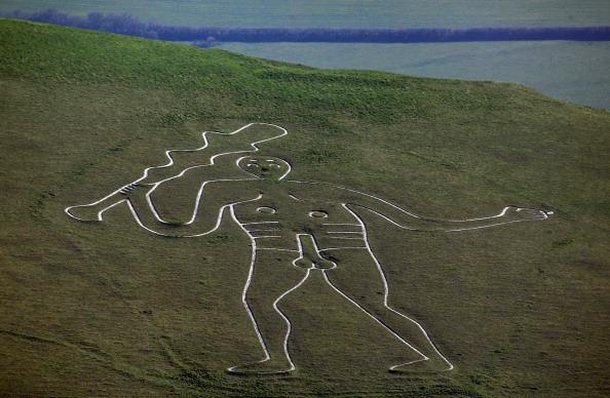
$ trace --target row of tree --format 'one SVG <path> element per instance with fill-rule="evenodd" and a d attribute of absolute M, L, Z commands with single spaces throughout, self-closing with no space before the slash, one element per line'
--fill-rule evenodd
<path fill-rule="evenodd" d="M 217 42 L 287 42 L 386 43 L 448 42 L 489 41 L 558 40 L 589 41 L 610 41 L 610 26 L 578 27 L 524 27 L 445 29 L 432 28 L 424 29 L 343 29 L 321 28 L 231 28 L 173 26 L 142 22 L 135 17 L 127 14 L 106 14 L 94 12 L 84 16 L 76 16 L 53 10 L 34 13 L 27 13 L 16 11 L 5 16 L 35 21 L 115 33 L 171 41 L 192 41 L 197 45 L 208 47 Z"/>

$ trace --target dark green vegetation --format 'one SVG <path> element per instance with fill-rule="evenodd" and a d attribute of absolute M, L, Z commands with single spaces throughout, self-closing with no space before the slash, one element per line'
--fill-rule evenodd
<path fill-rule="evenodd" d="M 558 102 L 519 86 L 413 78 L 373 72 L 324 71 L 243 57 L 218 50 L 209 50 L 20 22 L 0 21 L 1 126 L 0 217 L 0 394 L 85 396 L 134 395 L 373 396 L 603 396 L 609 392 L 608 262 L 610 114 Z M 371 242 L 387 270 L 394 306 L 420 320 L 457 369 L 453 373 L 396 376 L 387 372 L 401 347 L 314 277 L 281 304 L 295 324 L 290 348 L 299 369 L 291 376 L 249 378 L 227 375 L 224 369 L 255 356 L 259 349 L 240 300 L 250 254 L 245 236 L 230 222 L 212 237 L 177 240 L 155 237 L 138 228 L 124 208 L 109 212 L 104 223 L 84 225 L 64 215 L 64 206 L 89 201 L 138 177 L 145 166 L 162 163 L 164 149 L 199 146 L 199 132 L 205 129 L 228 131 L 257 120 L 285 126 L 291 134 L 266 146 L 266 152 L 292 161 L 295 179 L 325 181 L 373 193 L 427 215 L 452 219 L 493 214 L 510 203 L 554 209 L 557 217 L 549 221 L 455 234 L 408 234 L 370 217 Z"/>

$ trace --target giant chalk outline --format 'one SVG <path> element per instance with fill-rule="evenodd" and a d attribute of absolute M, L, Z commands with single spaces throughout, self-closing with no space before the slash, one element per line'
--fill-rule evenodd
<path fill-rule="evenodd" d="M 83 205 L 69 206 L 64 211 L 71 217 L 80 221 L 102 221 L 104 213 L 115 206 L 125 203 L 139 226 L 153 234 L 169 237 L 197 237 L 210 234 L 218 229 L 227 210 L 232 219 L 250 239 L 251 257 L 248 273 L 241 297 L 242 303 L 251 321 L 264 355 L 261 360 L 244 365 L 231 367 L 227 371 L 239 373 L 274 374 L 287 373 L 297 369 L 289 353 L 288 344 L 293 324 L 278 306 L 281 300 L 298 288 L 307 280 L 312 270 L 323 272 L 324 281 L 337 293 L 385 329 L 401 343 L 419 355 L 419 359 L 390 366 L 390 371 L 408 370 L 409 365 L 430 360 L 422 348 L 414 345 L 393 328 L 340 288 L 328 278 L 327 271 L 337 268 L 338 264 L 324 257 L 325 252 L 340 250 L 350 250 L 365 251 L 373 261 L 383 286 L 383 307 L 414 325 L 438 360 L 444 364 L 442 370 L 449 371 L 455 367 L 438 349 L 426 331 L 420 323 L 390 306 L 388 283 L 381 264 L 371 248 L 366 225 L 361 216 L 354 211 L 354 207 L 366 210 L 397 227 L 414 231 L 422 230 L 404 225 L 376 209 L 375 204 L 385 206 L 385 210 L 395 211 L 398 218 L 406 216 L 414 220 L 438 222 L 438 229 L 428 229 L 449 232 L 460 232 L 531 220 L 545 220 L 553 213 L 540 210 L 507 206 L 498 215 L 460 220 L 430 220 L 413 213 L 376 196 L 341 186 L 332 186 L 324 183 L 289 180 L 285 184 L 331 188 L 373 201 L 373 206 L 361 203 L 337 202 L 351 217 L 351 221 L 338 223 L 327 222 L 320 225 L 337 227 L 339 230 L 327 231 L 326 235 L 332 236 L 334 240 L 355 241 L 353 245 L 346 243 L 320 248 L 315 235 L 310 231 L 295 234 L 297 249 L 258 246 L 257 239 L 267 239 L 282 238 L 280 222 L 271 220 L 250 222 L 241 221 L 235 212 L 236 206 L 261 200 L 265 194 L 261 191 L 256 196 L 222 205 L 218 210 L 214 223 L 209 230 L 200 233 L 184 234 L 167 233 L 151 228 L 142 217 L 143 209 L 150 213 L 158 226 L 175 225 L 164 220 L 157 210 L 151 195 L 161 184 L 183 176 L 190 170 L 200 167 L 213 166 L 218 157 L 233 154 L 245 154 L 234 162 L 235 166 L 249 174 L 251 178 L 235 178 L 204 180 L 197 191 L 191 218 L 179 226 L 193 226 L 197 221 L 205 188 L 211 183 L 236 182 L 249 183 L 264 180 L 262 163 L 276 169 L 276 175 L 271 174 L 274 179 L 281 181 L 290 173 L 292 166 L 284 159 L 247 156 L 259 151 L 258 145 L 287 135 L 288 131 L 280 126 L 264 123 L 252 123 L 230 133 L 211 132 L 207 131 L 201 134 L 205 145 L 189 150 L 169 150 L 164 153 L 168 161 L 165 165 L 147 167 L 140 178 L 118 189 L 99 200 Z M 282 346 L 285 362 L 284 366 L 267 369 L 255 367 L 271 362 L 272 357 L 260 326 L 248 301 L 248 295 L 255 273 L 258 254 L 266 251 L 296 253 L 291 266 L 304 271 L 294 285 L 276 297 L 272 304 L 273 309 L 281 318 L 285 325 Z M 256 125 L 278 129 L 278 135 L 249 143 L 250 149 L 216 153 L 205 163 L 185 168 L 176 174 L 151 183 L 143 183 L 149 176 L 151 170 L 171 167 L 175 164 L 172 152 L 196 152 L 205 150 L 209 144 L 207 134 L 230 136 Z M 131 198 L 133 191 L 147 187 L 144 206 L 136 206 Z M 328 219 L 328 214 L 324 209 L 314 210 L 308 212 L 310 218 Z M 77 216 L 74 211 L 94 208 L 94 213 L 85 218 Z M 263 205 L 256 210 L 260 213 L 275 214 L 277 209 Z M 521 217 L 504 220 L 510 211 L 514 215 L 523 212 Z M 442 222 L 456 225 L 449 228 L 440 228 Z M 289 193 L 291 200 L 302 202 L 301 198 Z M 358 227 L 357 231 L 340 230 L 343 227 Z M 271 233 L 254 237 L 254 233 Z M 260 229 L 247 229 L 255 224 Z"/>

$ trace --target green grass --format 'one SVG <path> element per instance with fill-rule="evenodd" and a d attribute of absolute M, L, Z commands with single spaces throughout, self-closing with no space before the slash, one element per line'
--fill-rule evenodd
<path fill-rule="evenodd" d="M 128 395 L 363 396 L 602 396 L 608 393 L 608 262 L 610 113 L 555 101 L 517 85 L 423 79 L 375 72 L 326 71 L 239 56 L 229 53 L 2 19 L 0 23 L 1 128 L 0 183 L 2 218 L 0 237 L 0 394 L 96 396 Z M 66 206 L 89 201 L 138 177 L 144 167 L 164 161 L 163 150 L 198 146 L 201 130 L 231 130 L 253 121 L 281 124 L 292 134 L 267 145 L 264 152 L 291 160 L 295 179 L 325 181 L 373 193 L 420 213 L 442 218 L 458 218 L 493 214 L 509 203 L 555 209 L 556 217 L 550 221 L 458 234 L 409 234 L 389 227 L 378 219 L 368 219 L 372 243 L 386 267 L 395 306 L 419 319 L 458 369 L 450 374 L 411 376 L 392 376 L 385 369 L 398 356 L 395 343 L 314 277 L 282 303 L 295 326 L 290 348 L 299 371 L 288 377 L 245 378 L 228 375 L 223 369 L 251 358 L 259 348 L 239 299 L 249 260 L 248 240 L 229 222 L 216 235 L 192 240 L 164 239 L 145 234 L 122 208 L 110 212 L 103 224 L 82 224 L 68 218 L 62 211 Z"/>

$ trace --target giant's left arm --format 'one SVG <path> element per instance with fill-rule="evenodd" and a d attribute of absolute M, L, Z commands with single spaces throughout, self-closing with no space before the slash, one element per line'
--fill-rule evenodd
<path fill-rule="evenodd" d="M 437 219 L 421 216 L 378 197 L 345 188 L 339 188 L 346 206 L 357 213 L 364 211 L 370 212 L 401 228 L 416 231 L 429 232 L 433 231 L 454 232 L 473 230 L 515 223 L 530 221 L 540 221 L 548 219 L 553 213 L 539 209 L 513 206 L 505 206 L 498 214 L 487 216 L 462 220 L 456 219 Z"/>

